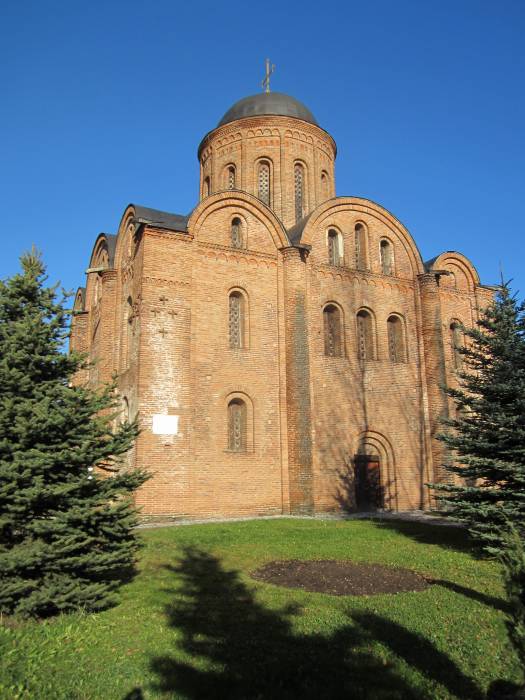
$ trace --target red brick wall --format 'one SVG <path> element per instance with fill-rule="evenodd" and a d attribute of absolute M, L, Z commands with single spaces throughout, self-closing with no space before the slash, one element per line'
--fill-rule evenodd
<path fill-rule="evenodd" d="M 138 414 L 141 433 L 128 461 L 147 468 L 153 475 L 136 496 L 145 515 L 187 517 L 231 516 L 273 513 L 326 511 L 355 508 L 354 466 L 358 451 L 379 455 L 386 508 L 396 509 L 426 507 L 430 501 L 425 483 L 442 477 L 443 449 L 434 437 L 450 407 L 440 385 L 456 381 L 448 329 L 452 319 L 471 325 L 491 298 L 491 290 L 481 287 L 471 264 L 459 254 L 443 254 L 426 273 L 411 236 L 390 213 L 366 199 L 339 198 L 328 201 L 319 188 L 321 170 L 329 173 L 329 196 L 334 196 L 335 142 L 320 128 L 285 117 L 242 119 L 210 133 L 200 146 L 201 178 L 211 177 L 213 191 L 224 188 L 224 167 L 235 162 L 241 192 L 225 192 L 204 198 L 191 215 L 188 232 L 169 231 L 135 223 L 133 208 L 126 212 L 119 232 L 114 268 L 101 273 L 99 300 L 95 301 L 95 272 L 88 276 L 86 311 L 73 317 L 71 345 L 101 359 L 90 381 L 108 381 L 114 371 L 119 371 L 119 391 L 128 400 L 131 416 Z M 307 166 L 307 207 L 312 211 L 302 235 L 303 248 L 291 247 L 283 227 L 294 224 L 293 166 L 298 158 Z M 244 400 L 247 408 L 246 452 L 233 452 L 228 449 L 227 406 L 231 398 Z M 329 302 L 336 304 L 342 315 L 342 357 L 326 357 L 322 309 Z M 234 289 L 243 295 L 246 306 L 245 347 L 233 350 L 229 344 L 229 295 Z M 374 315 L 375 357 L 364 362 L 358 356 L 356 313 L 364 307 Z M 255 163 L 260 156 L 273 159 L 272 213 L 256 199 Z M 406 349 L 406 362 L 390 361 L 386 319 L 393 313 L 402 319 Z M 344 249 L 340 266 L 328 262 L 327 229 L 337 229 Z M 355 224 L 366 227 L 366 268 L 355 270 Z M 178 434 L 153 434 L 154 415 L 178 416 Z M 379 242 L 385 237 L 393 244 L 393 275 L 382 275 Z M 231 219 L 240 218 L 244 249 L 231 246 Z"/>

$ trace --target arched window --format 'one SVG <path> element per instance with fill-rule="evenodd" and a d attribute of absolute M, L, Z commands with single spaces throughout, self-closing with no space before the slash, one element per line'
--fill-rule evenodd
<path fill-rule="evenodd" d="M 229 296 L 229 346 L 233 349 L 245 347 L 245 301 L 243 296 L 239 291 L 234 291 Z"/>
<path fill-rule="evenodd" d="M 208 197 L 211 193 L 210 178 L 206 177 L 203 182 L 203 197 Z"/>
<path fill-rule="evenodd" d="M 322 201 L 325 201 L 329 196 L 329 183 L 328 174 L 324 171 L 322 171 L 321 176 L 321 193 Z"/>
<path fill-rule="evenodd" d="M 330 229 L 327 234 L 328 242 L 328 260 L 329 264 L 339 266 L 340 264 L 339 238 L 338 233 L 335 229 Z"/>
<path fill-rule="evenodd" d="M 305 185 L 304 168 L 301 163 L 296 163 L 294 167 L 295 202 L 295 219 L 297 224 L 303 217 L 304 207 L 304 191 Z"/>
<path fill-rule="evenodd" d="M 323 310 L 324 336 L 324 351 L 326 356 L 333 357 L 338 357 L 342 356 L 342 333 L 341 314 L 339 308 L 332 304 L 326 306 Z"/>
<path fill-rule="evenodd" d="M 225 181 L 225 185 L 226 185 L 225 189 L 230 190 L 234 190 L 236 186 L 236 169 L 234 165 L 230 165 L 226 168 Z"/>
<path fill-rule="evenodd" d="M 231 243 L 232 247 L 237 248 L 243 248 L 242 231 L 241 220 L 237 217 L 232 220 L 231 227 Z"/>
<path fill-rule="evenodd" d="M 387 325 L 389 349 L 389 355 L 390 361 L 397 363 L 402 362 L 406 362 L 406 351 L 404 339 L 403 324 L 402 320 L 398 316 L 392 315 L 387 320 Z"/>
<path fill-rule="evenodd" d="M 357 315 L 357 326 L 358 348 L 358 357 L 362 360 L 371 360 L 375 358 L 374 345 L 373 322 L 371 314 L 365 310 L 361 310 Z"/>
<path fill-rule="evenodd" d="M 130 364 L 132 340 L 133 336 L 133 323 L 134 319 L 133 306 L 133 301 L 131 296 L 128 296 L 125 308 L 125 338 L 124 367 L 127 368 Z"/>
<path fill-rule="evenodd" d="M 101 298 L 101 278 L 100 274 L 96 273 L 96 274 L 94 282 L 93 303 L 95 307 L 99 302 Z"/>
<path fill-rule="evenodd" d="M 380 250 L 381 270 L 382 274 L 387 275 L 393 275 L 393 256 L 392 245 L 387 239 L 382 239 L 380 243 Z"/>
<path fill-rule="evenodd" d="M 449 333 L 450 331 L 450 339 L 453 362 L 453 365 L 456 370 L 461 370 L 463 366 L 463 358 L 460 352 L 460 348 L 463 347 L 463 335 L 460 324 L 455 321 L 450 324 Z"/>
<path fill-rule="evenodd" d="M 235 452 L 246 452 L 247 414 L 245 402 L 237 398 L 230 401 L 228 405 L 228 449 Z"/>
<path fill-rule="evenodd" d="M 124 396 L 122 396 L 121 401 L 121 411 L 119 419 L 119 423 L 130 422 L 130 412 L 128 399 Z"/>
<path fill-rule="evenodd" d="M 258 166 L 258 198 L 264 203 L 269 206 L 270 204 L 270 164 L 266 161 L 261 161 Z"/>
<path fill-rule="evenodd" d="M 366 231 L 364 225 L 358 222 L 355 227 L 354 235 L 355 255 L 355 269 L 362 270 L 366 268 Z"/>

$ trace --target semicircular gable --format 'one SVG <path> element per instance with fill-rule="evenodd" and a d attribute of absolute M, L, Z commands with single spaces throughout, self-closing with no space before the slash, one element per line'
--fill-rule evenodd
<path fill-rule="evenodd" d="M 198 238 L 206 221 L 221 209 L 237 210 L 241 213 L 245 212 L 256 218 L 269 232 L 276 249 L 289 247 L 290 243 L 283 225 L 275 215 L 272 210 L 255 197 L 246 193 L 238 191 L 228 191 L 214 194 L 206 198 L 194 209 L 189 218 L 188 225 L 189 232 Z"/>
<path fill-rule="evenodd" d="M 478 273 L 474 266 L 468 258 L 459 252 L 453 251 L 445 251 L 432 260 L 427 266 L 429 270 L 444 270 L 453 273 L 454 282 L 447 286 L 457 286 L 458 290 L 465 286 L 471 290 L 480 285 L 480 281 Z"/>
<path fill-rule="evenodd" d="M 73 308 L 73 313 L 81 313 L 85 311 L 85 307 L 86 287 L 79 287 L 76 292 L 75 297 Z"/>
<path fill-rule="evenodd" d="M 372 218 L 383 224 L 399 242 L 408 256 L 413 277 L 424 272 L 423 260 L 414 239 L 404 225 L 387 210 L 370 200 L 354 197 L 336 197 L 322 204 L 310 214 L 299 240 L 295 240 L 295 244 L 307 245 L 311 246 L 317 233 L 330 223 L 330 219 L 340 212 L 350 212 Z"/>
<path fill-rule="evenodd" d="M 113 269 L 114 265 L 115 251 L 117 238 L 114 234 L 100 233 L 95 241 L 90 259 L 90 267 L 101 267 L 103 266 L 108 269 Z"/>
<path fill-rule="evenodd" d="M 134 205 L 129 205 L 124 212 L 119 225 L 116 240 L 114 260 L 114 267 L 121 270 L 123 258 L 127 256 L 129 252 L 130 239 L 135 230 L 135 226 L 136 214 Z"/>

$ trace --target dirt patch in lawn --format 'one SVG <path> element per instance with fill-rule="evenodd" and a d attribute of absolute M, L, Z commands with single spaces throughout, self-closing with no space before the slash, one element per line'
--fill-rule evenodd
<path fill-rule="evenodd" d="M 286 561 L 273 561 L 259 568 L 251 574 L 254 579 L 280 586 L 301 589 L 312 592 L 319 592 L 334 595 L 351 595 L 356 596 L 394 593 L 425 590 L 430 584 L 423 576 L 411 570 L 373 564 L 334 560 L 306 561 L 290 560 Z"/>

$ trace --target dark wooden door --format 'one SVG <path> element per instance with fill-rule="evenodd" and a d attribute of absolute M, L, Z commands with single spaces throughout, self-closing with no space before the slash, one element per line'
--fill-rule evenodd
<path fill-rule="evenodd" d="M 380 473 L 380 461 L 378 456 L 374 455 L 357 455 L 355 461 L 355 483 L 356 505 L 359 510 L 374 510 L 383 507 L 383 502 Z"/>

